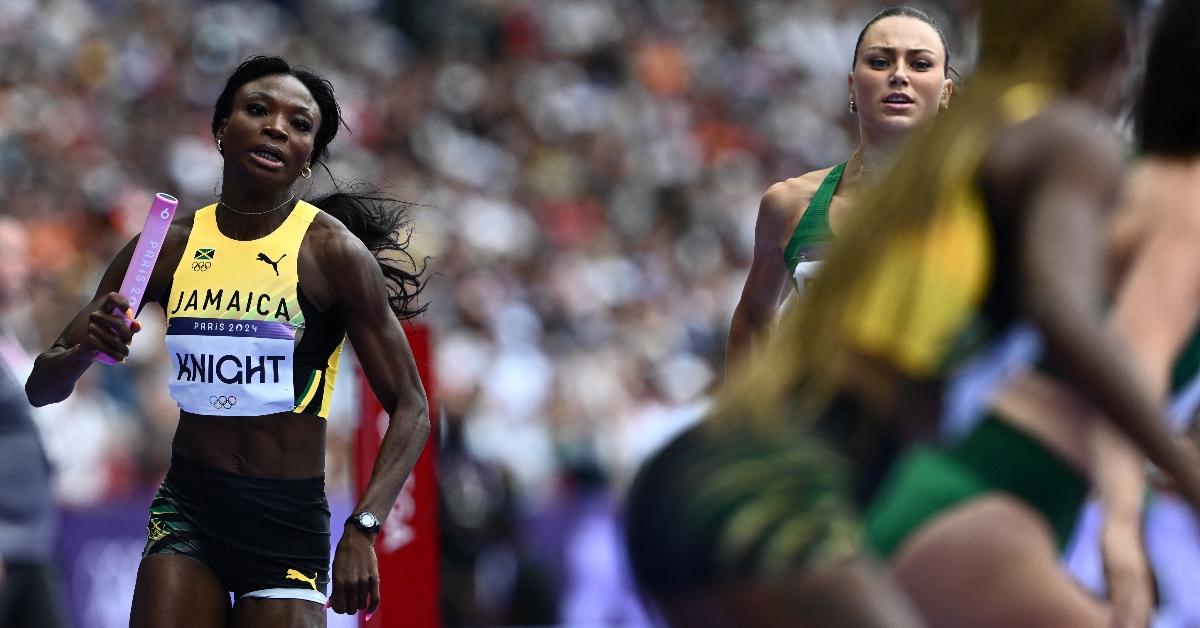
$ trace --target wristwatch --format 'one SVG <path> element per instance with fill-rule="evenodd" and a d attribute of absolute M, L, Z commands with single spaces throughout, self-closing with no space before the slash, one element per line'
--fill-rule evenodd
<path fill-rule="evenodd" d="M 347 520 L 347 524 L 353 522 L 356 527 L 364 532 L 377 533 L 381 530 L 381 524 L 378 518 L 372 513 L 367 511 L 351 515 Z"/>

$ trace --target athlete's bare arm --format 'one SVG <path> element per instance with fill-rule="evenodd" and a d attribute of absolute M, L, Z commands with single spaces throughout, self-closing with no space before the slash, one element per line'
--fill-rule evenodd
<path fill-rule="evenodd" d="M 755 228 L 755 241 L 751 266 L 739 301 L 734 312 L 729 333 L 726 361 L 727 369 L 746 353 L 753 343 L 773 322 L 789 281 L 789 273 L 783 252 L 805 209 L 830 169 L 825 169 L 775 184 L 769 188 L 762 198 Z"/>
<path fill-rule="evenodd" d="M 354 512 L 371 511 L 382 521 L 386 519 L 403 485 L 413 468 L 430 432 L 427 402 L 409 345 L 399 322 L 388 305 L 384 278 L 376 260 L 361 242 L 333 218 L 321 214 L 314 223 L 308 242 L 321 272 L 307 274 L 314 280 L 302 285 L 318 309 L 337 307 L 343 314 L 349 338 L 362 369 L 377 398 L 391 419 L 383 437 L 371 478 Z M 335 553 L 330 603 L 335 612 L 346 613 L 362 608 L 372 612 L 379 602 L 378 568 L 373 548 L 375 537 L 349 524 Z"/>
<path fill-rule="evenodd" d="M 131 304 L 118 291 L 138 240 L 135 236 L 111 261 L 98 286 L 92 301 L 72 319 L 52 346 L 36 358 L 34 368 L 26 383 L 26 392 L 31 405 L 40 406 L 60 402 L 70 396 L 77 381 L 91 365 L 98 354 L 104 353 L 119 361 L 127 358 L 132 337 L 142 326 L 135 321 L 131 327 L 124 325 L 124 316 L 113 314 L 113 310 L 125 312 Z M 186 243 L 191 223 L 191 216 L 175 221 L 169 229 L 146 290 L 143 304 L 155 301 L 164 293 Z"/>
<path fill-rule="evenodd" d="M 1137 190 L 1129 199 L 1130 203 L 1155 205 L 1150 223 L 1144 225 L 1135 251 L 1117 292 L 1112 324 L 1117 333 L 1128 339 L 1137 364 L 1146 374 L 1154 392 L 1165 396 L 1168 391 L 1170 374 L 1175 360 L 1200 322 L 1200 257 L 1195 252 L 1200 233 L 1200 170 L 1193 166 L 1174 172 L 1171 165 L 1149 165 L 1160 170 L 1156 173 L 1143 170 L 1140 178 L 1133 181 L 1140 186 L 1151 186 L 1151 190 Z"/>
<path fill-rule="evenodd" d="M 1156 463 L 1179 481 L 1182 494 L 1194 504 L 1200 506 L 1200 466 L 1173 441 L 1164 424 L 1160 404 L 1156 403 L 1140 373 L 1127 365 L 1125 348 L 1106 331 L 1099 315 L 1103 289 L 1103 212 L 1116 202 L 1121 175 L 1119 152 L 1114 141 L 1096 134 L 1098 124 L 1086 110 L 1064 105 L 1003 134 L 994 144 L 984 164 L 984 181 L 1001 206 L 1009 209 L 998 217 L 1010 222 L 1015 242 L 1023 309 L 1041 329 L 1049 358 L 1056 362 L 1069 381 L 1090 398 Z"/>
<path fill-rule="evenodd" d="M 1146 159 L 1136 167 L 1130 181 L 1131 188 L 1113 226 L 1109 244 L 1124 245 L 1129 250 L 1120 257 L 1126 260 L 1110 322 L 1114 333 L 1127 341 L 1133 364 L 1145 373 L 1152 391 L 1163 401 L 1168 397 L 1172 367 L 1200 320 L 1200 258 L 1194 252 L 1200 237 L 1200 179 L 1195 165 L 1177 160 Z M 1147 623 L 1153 608 L 1153 581 L 1141 540 L 1141 520 L 1145 482 L 1143 455 L 1107 422 L 1097 422 L 1093 439 L 1097 460 L 1095 479 L 1104 512 L 1101 545 L 1110 596 L 1116 608 L 1134 622 Z"/>

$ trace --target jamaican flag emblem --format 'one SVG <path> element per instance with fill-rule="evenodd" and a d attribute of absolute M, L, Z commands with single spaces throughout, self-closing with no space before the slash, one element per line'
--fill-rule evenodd
<path fill-rule="evenodd" d="M 215 248 L 198 248 L 194 254 L 194 260 L 192 263 L 192 270 L 201 272 L 207 271 L 212 265 L 215 254 Z"/>

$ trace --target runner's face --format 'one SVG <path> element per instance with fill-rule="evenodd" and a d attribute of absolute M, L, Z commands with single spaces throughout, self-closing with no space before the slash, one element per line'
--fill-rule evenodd
<path fill-rule="evenodd" d="M 892 136 L 929 124 L 941 108 L 948 105 L 953 86 L 946 76 L 946 54 L 937 31 L 930 25 L 916 18 L 894 16 L 882 19 L 869 27 L 858 50 L 854 69 L 850 75 L 850 94 L 857 106 L 861 127 L 876 136 Z"/>
<path fill-rule="evenodd" d="M 223 144 L 222 152 L 227 168 L 242 170 L 253 178 L 280 185 L 288 185 L 295 181 L 312 156 L 316 132 L 321 121 L 318 105 L 306 87 L 293 76 L 281 74 L 263 77 L 242 85 L 235 94 L 231 112 L 217 133 Z"/>

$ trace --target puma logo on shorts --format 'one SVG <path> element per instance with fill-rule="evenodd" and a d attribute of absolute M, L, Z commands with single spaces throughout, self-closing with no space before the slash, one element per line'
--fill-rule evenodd
<path fill-rule="evenodd" d="M 312 587 L 314 591 L 318 591 L 317 584 L 317 575 L 315 572 L 313 577 L 309 578 L 300 572 L 294 569 L 288 569 L 285 576 L 285 579 L 290 579 L 297 580 L 308 583 Z"/>

